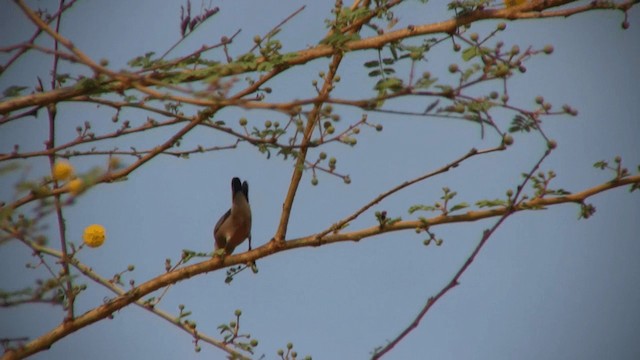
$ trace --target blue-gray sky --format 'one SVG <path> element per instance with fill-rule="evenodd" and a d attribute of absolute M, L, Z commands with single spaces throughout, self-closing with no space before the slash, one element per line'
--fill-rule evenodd
<path fill-rule="evenodd" d="M 456 288 L 444 297 L 387 359 L 640 359 L 640 241 L 640 200 L 622 188 L 589 199 L 599 211 L 590 220 L 578 220 L 577 205 L 556 206 L 544 211 L 516 214 L 497 231 Z M 300 355 L 312 355 L 314 359 L 362 359 L 406 327 L 427 300 L 448 282 L 478 242 L 483 232 L 494 220 L 433 228 L 445 243 L 439 247 L 422 245 L 423 236 L 408 230 L 358 242 L 284 252 L 259 261 L 259 274 L 241 273 L 230 286 L 224 284 L 224 271 L 199 276 L 173 286 L 159 307 L 177 314 L 178 304 L 186 304 L 201 331 L 216 336 L 218 325 L 231 320 L 235 309 L 243 309 L 242 329 L 260 341 L 255 358 L 276 359 L 276 350 L 291 342 Z M 69 237 L 79 244 L 83 227 L 95 222 L 106 226 L 108 237 L 102 248 L 83 250 L 79 258 L 107 278 L 135 263 L 134 277 L 139 284 L 163 272 L 165 258 L 177 259 L 182 249 L 212 251 L 212 226 L 229 205 L 229 180 L 236 175 L 251 182 L 254 245 L 259 246 L 274 236 L 293 163 L 266 157 L 244 142 L 237 149 L 192 156 L 188 161 L 165 156 L 136 171 L 126 182 L 96 186 L 65 211 Z M 629 12 L 630 30 L 621 30 L 622 13 L 599 11 L 563 19 L 511 22 L 499 38 L 509 45 L 555 46 L 553 55 L 536 57 L 526 64 L 528 71 L 510 80 L 509 91 L 514 105 L 531 106 L 536 95 L 542 95 L 557 107 L 566 102 L 579 110 L 579 116 L 545 118 L 543 130 L 560 144 L 542 167 L 558 173 L 554 185 L 574 192 L 610 179 L 610 174 L 593 168 L 592 163 L 620 156 L 631 170 L 640 163 L 638 104 L 640 89 L 640 11 Z M 495 146 L 495 135 L 481 139 L 478 127 L 462 121 L 370 114 L 370 121 L 384 125 L 384 132 L 362 129 L 357 146 L 329 145 L 325 151 L 338 158 L 338 172 L 351 174 L 352 184 L 321 174 L 319 186 L 311 187 L 309 171 L 304 175 L 291 218 L 288 239 L 321 231 L 394 185 L 433 170 L 474 148 Z M 61 32 L 94 59 L 107 58 L 114 69 L 124 69 L 128 60 L 147 51 L 163 52 L 179 39 L 179 1 L 81 1 L 64 17 Z M 138 307 L 128 307 L 108 319 L 68 336 L 34 359 L 94 358 L 223 358 L 224 354 L 209 345 L 196 355 L 190 336 Z M 230 49 L 235 56 L 251 48 L 253 35 L 264 34 L 303 4 L 307 9 L 285 25 L 279 36 L 286 52 L 307 48 L 323 37 L 332 2 L 217 1 L 221 11 L 171 53 L 181 56 L 243 29 Z M 516 135 L 513 149 L 471 161 L 444 175 L 405 190 L 374 208 L 409 220 L 408 206 L 438 201 L 443 185 L 457 191 L 461 202 L 502 197 L 507 188 L 514 188 L 546 148 L 538 134 Z M 38 336 L 57 325 L 64 314 L 53 306 L 33 305 L 0 309 L 0 337 Z M 35 261 L 25 247 L 12 243 L 0 246 L 0 289 L 17 289 L 43 273 L 25 269 L 25 263 Z M 90 120 L 95 130 L 112 129 L 110 110 L 71 103 L 59 106 L 60 142 L 74 138 L 76 126 Z M 313 95 L 311 80 L 328 65 L 325 58 L 292 70 L 272 83 L 274 101 Z M 10 152 L 15 142 L 23 149 L 42 149 L 47 129 L 44 115 L 35 120 L 21 121 L 0 128 L 0 153 Z M 362 63 L 377 56 L 372 52 L 346 55 L 336 94 L 347 97 L 373 92 Z M 33 53 L 0 77 L 0 89 L 14 84 L 33 86 L 37 75 L 47 80 L 51 61 Z M 27 37 L 34 29 L 12 2 L 0 5 L 0 47 Z M 425 8 L 415 0 L 394 11 L 402 26 L 430 22 L 450 16 L 443 2 L 430 2 Z M 463 61 L 445 45 L 435 51 L 421 70 L 446 78 L 448 64 Z M 209 130 L 198 130 L 183 140 L 184 149 L 195 144 L 210 146 L 233 144 L 232 137 Z M 268 119 L 284 121 L 278 114 L 230 110 L 216 117 L 234 126 L 242 115 L 255 125 Z M 94 307 L 112 294 L 88 281 L 89 289 L 78 301 L 79 313 Z M 123 148 L 133 141 L 139 149 L 166 140 L 171 132 L 161 130 L 134 140 L 118 140 Z M 30 178 L 47 173 L 47 159 L 25 162 Z M 104 158 L 71 159 L 80 172 L 105 164 Z M 4 177 L 0 189 L 1 199 L 12 198 L 13 177 Z M 360 118 L 360 110 L 341 109 L 343 126 Z M 474 23 L 472 30 L 484 35 L 495 29 L 496 22 Z M 351 224 L 353 229 L 375 224 L 373 213 Z M 419 101 L 398 103 L 418 111 L 426 106 Z M 145 119 L 144 113 L 128 112 L 122 118 Z M 52 246 L 58 243 L 53 226 L 48 232 Z M 211 53 L 211 57 L 222 60 L 222 53 Z M 499 120 L 505 129 L 510 117 Z"/>

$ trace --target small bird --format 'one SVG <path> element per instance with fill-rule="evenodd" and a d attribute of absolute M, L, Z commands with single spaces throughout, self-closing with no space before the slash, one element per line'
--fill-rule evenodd
<path fill-rule="evenodd" d="M 231 182 L 232 194 L 232 203 L 231 207 L 218 221 L 214 228 L 215 249 L 217 250 L 221 248 L 225 249 L 227 255 L 231 254 L 237 246 L 241 244 L 245 239 L 249 238 L 249 250 L 251 250 L 251 209 L 249 203 L 249 190 L 247 181 L 242 182 L 238 177 L 234 177 Z"/>

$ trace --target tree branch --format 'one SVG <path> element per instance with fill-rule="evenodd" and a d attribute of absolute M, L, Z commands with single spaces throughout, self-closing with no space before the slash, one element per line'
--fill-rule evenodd
<path fill-rule="evenodd" d="M 440 33 L 454 33 L 459 27 L 483 20 L 508 19 L 508 20 L 542 18 L 565 17 L 588 11 L 600 9 L 627 11 L 640 0 L 629 0 L 614 4 L 607 2 L 593 1 L 588 4 L 560 10 L 550 11 L 545 10 L 568 4 L 574 1 L 560 0 L 549 0 L 545 1 L 534 1 L 522 6 L 506 9 L 492 9 L 478 10 L 463 16 L 457 17 L 438 23 L 410 26 L 406 28 L 367 38 L 343 43 L 344 51 L 351 51 L 371 49 L 378 49 L 387 44 L 399 41 L 403 39 L 424 35 Z M 177 75 L 170 73 L 166 75 L 150 74 L 143 76 L 132 74 L 114 73 L 94 62 L 81 52 L 67 39 L 54 32 L 27 7 L 22 0 L 15 0 L 36 24 L 67 47 L 77 56 L 79 61 L 97 72 L 110 76 L 115 82 L 112 86 L 120 91 L 130 89 L 136 83 L 142 84 L 146 83 L 161 84 L 162 79 Z M 72 86 L 48 92 L 16 97 L 6 101 L 0 102 L 0 114 L 4 114 L 30 106 L 42 106 L 52 102 L 58 102 L 67 100 L 76 96 L 85 95 L 86 91 L 76 86 Z M 297 56 L 280 64 L 279 69 L 304 64 L 313 60 L 333 55 L 335 50 L 333 46 L 321 44 L 312 48 L 295 52 Z M 209 75 L 192 76 L 188 81 L 197 81 L 202 80 Z M 194 102 L 204 106 L 211 105 L 205 101 L 190 99 Z M 264 58 L 259 58 L 257 64 L 268 61 Z M 256 69 L 248 69 L 243 72 L 252 72 Z"/>
<path fill-rule="evenodd" d="M 459 285 L 460 278 L 470 266 L 491 236 L 508 217 L 514 213 L 518 203 L 522 202 L 520 198 L 524 188 L 534 174 L 538 169 L 542 163 L 551 152 L 549 148 L 532 168 L 525 178 L 517 188 L 517 192 L 510 201 L 516 206 L 508 205 L 506 211 L 490 229 L 484 231 L 481 239 L 470 255 L 453 277 L 450 282 L 446 285 L 434 296 L 428 299 L 422 309 L 410 325 L 403 330 L 397 337 L 382 348 L 376 351 L 372 357 L 372 360 L 378 360 L 392 349 L 398 344 L 412 331 L 417 328 L 421 320 L 437 301 L 452 289 Z"/>
<path fill-rule="evenodd" d="M 382 227 L 378 225 L 351 232 L 328 234 L 319 241 L 316 234 L 287 241 L 277 246 L 271 242 L 247 252 L 224 257 L 217 257 L 163 274 L 136 287 L 79 316 L 74 319 L 59 326 L 19 348 L 8 350 L 0 359 L 19 359 L 47 349 L 54 343 L 80 329 L 103 319 L 154 291 L 194 276 L 234 265 L 245 264 L 276 253 L 293 249 L 347 241 L 358 241 L 388 232 L 421 228 L 426 225 L 422 220 L 401 221 Z M 542 208 L 549 206 L 567 203 L 581 203 L 588 198 L 608 190 L 632 184 L 640 184 L 640 175 L 635 175 L 609 181 L 570 195 L 538 198 L 522 202 L 512 208 L 508 207 L 498 207 L 486 210 L 469 211 L 459 215 L 440 215 L 426 220 L 430 227 L 438 225 L 463 222 L 471 222 L 504 215 L 509 212 L 516 212 Z"/>

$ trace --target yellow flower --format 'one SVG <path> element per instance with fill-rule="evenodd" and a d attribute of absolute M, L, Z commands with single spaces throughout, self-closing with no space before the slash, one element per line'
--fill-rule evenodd
<path fill-rule="evenodd" d="M 105 229 L 102 225 L 97 224 L 93 224 L 88 226 L 84 229 L 83 237 L 84 243 L 88 246 L 93 248 L 101 246 L 104 242 L 106 236 Z"/>
<path fill-rule="evenodd" d="M 53 178 L 58 181 L 70 179 L 74 173 L 74 168 L 69 162 L 65 161 L 59 161 L 54 164 L 53 171 Z"/>
<path fill-rule="evenodd" d="M 83 180 L 79 178 L 75 178 L 68 183 L 68 188 L 72 195 L 77 195 L 80 193 L 84 190 L 84 184 Z"/>
<path fill-rule="evenodd" d="M 504 0 L 506 7 L 509 7 L 518 6 L 523 4 L 527 1 L 525 0 Z"/>

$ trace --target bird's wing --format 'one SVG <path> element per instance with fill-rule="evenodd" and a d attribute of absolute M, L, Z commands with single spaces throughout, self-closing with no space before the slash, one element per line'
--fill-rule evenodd
<path fill-rule="evenodd" d="M 217 241 L 217 234 L 219 229 L 226 219 L 230 217 L 231 213 L 231 209 L 230 209 L 219 219 L 214 228 L 214 238 L 215 236 Z"/>

